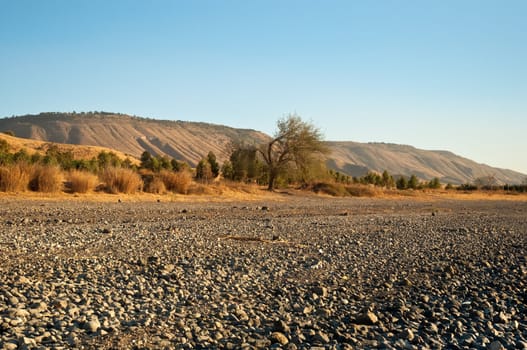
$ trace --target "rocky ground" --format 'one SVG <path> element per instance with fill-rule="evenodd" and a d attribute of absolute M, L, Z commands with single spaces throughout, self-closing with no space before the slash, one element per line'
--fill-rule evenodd
<path fill-rule="evenodd" d="M 0 208 L 0 349 L 60 349 L 73 348 L 96 349 L 160 349 L 164 348 L 239 349 L 279 348 L 290 349 L 353 349 L 357 348 L 414 349 L 527 349 L 527 202 L 414 201 L 410 200 L 292 198 L 280 202 L 203 204 L 181 203 L 98 203 L 27 201 L 6 201 Z"/>

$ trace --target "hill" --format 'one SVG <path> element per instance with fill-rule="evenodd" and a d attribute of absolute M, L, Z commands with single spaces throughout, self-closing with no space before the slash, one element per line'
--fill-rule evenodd
<path fill-rule="evenodd" d="M 492 176 L 501 184 L 519 184 L 526 179 L 527 175 L 511 170 L 492 167 L 488 165 L 479 163 L 447 151 L 435 151 L 423 150 L 407 145 L 376 143 L 339 142 L 328 142 L 332 151 L 328 165 L 332 168 L 354 176 L 361 176 L 370 171 L 383 172 L 386 168 L 392 175 L 404 175 L 415 174 L 418 178 L 425 179 L 439 178 L 442 183 L 460 184 L 465 183 L 473 183 L 475 179 Z"/>
<path fill-rule="evenodd" d="M 36 152 L 43 154 L 52 147 L 61 152 L 71 152 L 74 159 L 90 159 L 98 156 L 102 152 L 114 152 L 119 158 L 124 159 L 128 158 L 134 164 L 138 164 L 140 163 L 138 158 L 130 156 L 120 151 L 105 147 L 80 145 L 66 144 L 30 139 L 16 137 L 0 132 L 0 140 L 4 140 L 8 143 L 10 152 L 14 153 L 23 149 L 27 151 L 30 155 Z"/>
<path fill-rule="evenodd" d="M 120 114 L 100 112 L 101 113 L 45 113 L 0 119 L 0 131 L 12 131 L 16 136 L 24 138 L 68 144 L 100 146 L 118 150 L 128 155 L 139 158 L 145 150 L 154 155 L 167 155 L 172 158 L 185 161 L 194 167 L 200 159 L 210 151 L 214 152 L 221 161 L 228 157 L 228 146 L 230 142 L 263 142 L 269 137 L 264 134 L 253 130 L 239 129 L 213 124 L 179 121 L 169 121 L 149 119 Z"/>
<path fill-rule="evenodd" d="M 18 137 L 65 144 L 87 145 L 103 147 L 117 150 L 128 156 L 139 157 L 145 150 L 154 155 L 167 155 L 172 158 L 185 161 L 194 166 L 210 151 L 214 152 L 221 163 L 227 158 L 229 153 L 228 146 L 231 142 L 243 142 L 259 144 L 268 140 L 269 136 L 256 130 L 240 129 L 219 125 L 204 123 L 147 119 L 121 114 L 101 112 L 95 113 L 45 113 L 0 119 L 0 131 L 12 131 Z M 437 176 L 443 183 L 459 184 L 472 182 L 479 177 L 492 176 L 501 183 L 518 184 L 525 180 L 526 175 L 510 170 L 496 168 L 467 159 L 446 151 L 431 151 L 417 149 L 411 146 L 379 143 L 327 142 L 331 150 L 327 163 L 333 169 L 355 176 L 360 176 L 370 171 L 382 172 L 386 170 L 395 175 L 407 175 L 414 174 L 425 181 Z"/>

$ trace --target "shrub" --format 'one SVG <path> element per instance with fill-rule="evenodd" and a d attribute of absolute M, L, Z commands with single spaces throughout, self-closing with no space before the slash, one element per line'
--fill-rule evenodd
<path fill-rule="evenodd" d="M 167 190 L 177 193 L 183 194 L 187 194 L 190 186 L 192 182 L 192 174 L 188 171 L 184 170 L 179 172 L 163 171 L 160 172 L 160 176 Z"/>
<path fill-rule="evenodd" d="M 12 165 L 0 167 L 0 191 L 7 192 L 18 192 L 27 190 L 29 186 L 31 171 L 31 166 L 21 163 Z"/>
<path fill-rule="evenodd" d="M 214 175 L 211 168 L 211 165 L 208 160 L 204 158 L 204 159 L 200 160 L 196 167 L 196 179 L 202 180 L 203 182 L 207 182 L 213 179 Z"/>
<path fill-rule="evenodd" d="M 163 194 L 167 192 L 167 189 L 163 180 L 158 176 L 153 176 L 151 180 L 145 185 L 145 191 L 149 193 L 159 194 Z"/>
<path fill-rule="evenodd" d="M 348 194 L 344 185 L 342 184 L 323 182 L 317 182 L 319 183 L 315 183 L 312 187 L 312 190 L 316 193 L 320 193 L 327 194 L 329 195 L 338 197 L 347 196 Z"/>
<path fill-rule="evenodd" d="M 84 171 L 76 170 L 69 172 L 67 178 L 69 187 L 72 193 L 86 193 L 96 188 L 98 181 L 98 177 L 90 172 Z"/>
<path fill-rule="evenodd" d="M 212 195 L 216 194 L 212 185 L 208 185 L 200 183 L 196 183 L 192 185 L 194 186 L 189 186 L 188 191 L 187 189 L 187 194 L 200 195 Z"/>
<path fill-rule="evenodd" d="M 132 194 L 137 192 L 142 186 L 142 181 L 138 173 L 130 169 L 112 167 L 108 167 L 102 172 L 101 177 L 102 181 L 105 183 L 107 192 L 115 194 L 118 193 Z"/>
<path fill-rule="evenodd" d="M 44 165 L 34 165 L 29 185 L 30 189 L 34 191 L 41 192 L 52 193 L 61 191 L 63 186 L 63 174 L 58 166 Z"/>
<path fill-rule="evenodd" d="M 382 193 L 382 191 L 371 186 L 360 184 L 345 185 L 340 183 L 324 182 L 319 182 L 312 185 L 312 190 L 316 193 L 321 193 L 326 194 L 337 197 L 345 197 L 349 196 L 358 197 L 373 197 L 378 195 Z"/>
<path fill-rule="evenodd" d="M 382 191 L 374 187 L 357 184 L 355 185 L 350 185 L 345 187 L 349 195 L 355 197 L 374 197 L 382 193 Z"/>

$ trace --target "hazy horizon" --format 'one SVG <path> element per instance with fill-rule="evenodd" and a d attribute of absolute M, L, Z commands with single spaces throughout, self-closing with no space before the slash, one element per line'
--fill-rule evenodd
<path fill-rule="evenodd" d="M 197 121 L 258 130 L 272 135 L 277 119 L 293 112 L 321 128 L 327 140 L 405 144 L 428 150 L 447 150 L 478 162 L 527 174 L 527 162 L 523 154 L 527 148 L 527 46 L 526 2 L 520 1 L 445 1 L 434 3 L 415 1 L 334 1 L 322 2 L 300 1 L 167 1 L 52 1 L 0 1 L 0 43 L 4 51 L 0 58 L 0 116 L 76 111 L 106 111 L 159 119 Z"/>

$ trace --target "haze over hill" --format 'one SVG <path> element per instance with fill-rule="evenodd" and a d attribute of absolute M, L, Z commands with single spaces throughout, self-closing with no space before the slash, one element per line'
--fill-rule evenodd
<path fill-rule="evenodd" d="M 163 155 L 186 161 L 193 166 L 210 151 L 214 151 L 221 163 L 228 157 L 228 145 L 232 142 L 242 142 L 258 144 L 268 140 L 269 136 L 256 130 L 240 129 L 214 124 L 178 121 L 153 120 L 120 114 L 104 113 L 45 113 L 0 119 L 0 131 L 12 131 L 19 137 L 52 142 L 98 146 L 111 148 L 138 158 L 145 150 L 154 155 Z M 355 176 L 360 176 L 370 171 L 382 172 L 386 170 L 395 175 L 415 175 L 425 180 L 437 177 L 444 183 L 462 184 L 472 182 L 479 177 L 492 176 L 500 183 L 518 184 L 525 180 L 526 175 L 510 170 L 496 168 L 467 159 L 446 151 L 430 151 L 417 149 L 412 146 L 378 143 L 336 142 L 327 141 L 331 151 L 327 162 L 330 168 Z"/>

